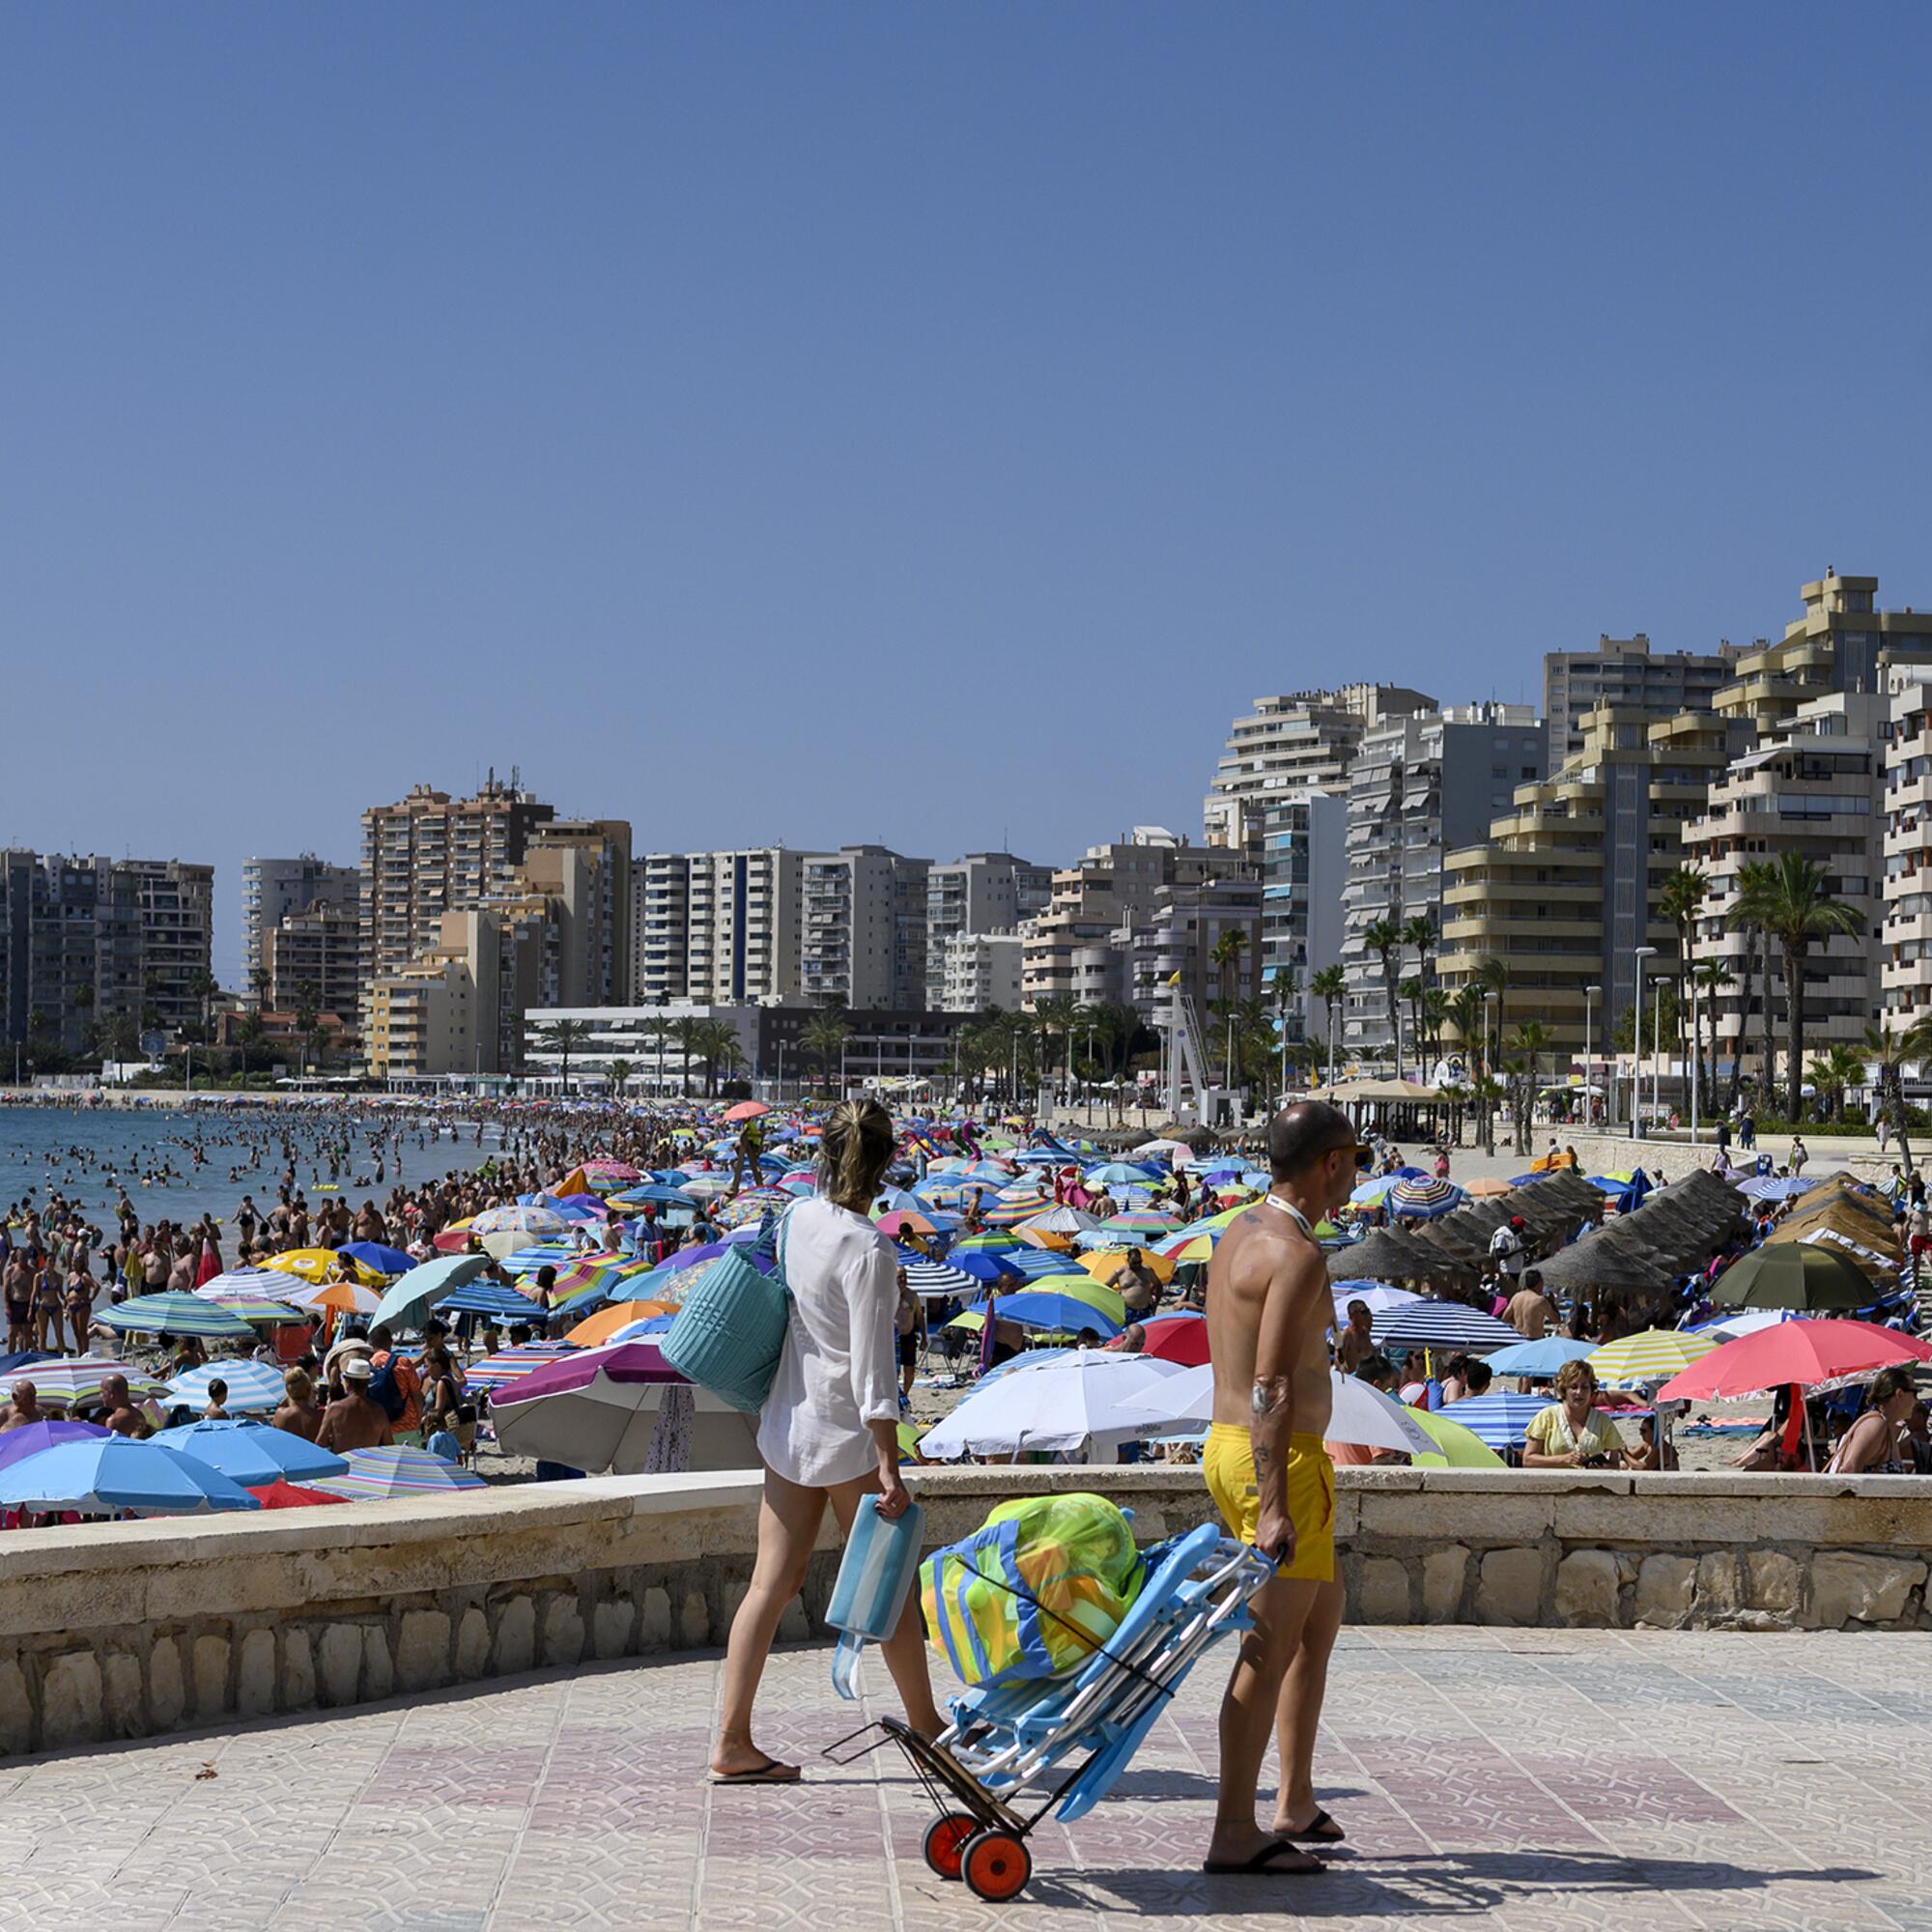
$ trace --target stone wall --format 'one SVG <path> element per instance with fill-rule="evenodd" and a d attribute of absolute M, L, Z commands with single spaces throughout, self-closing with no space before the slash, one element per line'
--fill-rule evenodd
<path fill-rule="evenodd" d="M 721 1643 L 750 1571 L 759 1478 L 736 1474 L 592 1480 L 334 1509 L 12 1532 L 0 1538 L 0 1752 L 13 1753 L 369 1700 L 537 1668 Z M 1650 1476 L 1401 1469 L 1341 1471 L 1337 1520 L 1351 1615 L 1356 1621 L 1747 1628 L 1932 1628 L 1926 1594 L 1932 1485 L 1908 1478 Z M 933 1545 L 955 1539 L 1014 1493 L 1095 1489 L 1131 1509 L 1144 1541 L 1205 1520 L 1207 1500 L 1197 1469 L 986 1468 L 923 1471 L 915 1477 Z M 802 1640 L 817 1632 L 837 1563 L 837 1539 L 829 1519 L 804 1595 L 781 1634 Z"/>

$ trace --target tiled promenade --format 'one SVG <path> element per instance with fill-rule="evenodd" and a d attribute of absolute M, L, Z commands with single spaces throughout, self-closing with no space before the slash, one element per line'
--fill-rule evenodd
<path fill-rule="evenodd" d="M 1209 1880 L 1197 1870 L 1210 1797 L 1220 1659 L 1199 1670 L 1111 1800 L 1069 1832 L 1048 1824 L 1036 1837 L 1036 1879 L 1019 1902 L 995 1908 L 931 1877 L 920 1856 L 925 1803 L 894 1753 L 813 1775 L 803 1790 L 711 1790 L 701 1779 L 718 1663 L 708 1655 L 521 1680 L 515 1685 L 0 1767 L 0 1929 L 295 1928 L 475 1932 L 583 1926 L 882 1932 L 1290 1928 L 1509 1928 L 1514 1932 L 1696 1927 L 1932 1932 L 1932 1635 L 1813 1636 L 1458 1631 L 1351 1633 L 1337 1658 L 1318 1785 L 1354 1840 L 1320 1879 Z M 830 1692 L 824 1649 L 782 1652 L 771 1676 L 766 1746 L 813 1757 L 848 1721 Z"/>

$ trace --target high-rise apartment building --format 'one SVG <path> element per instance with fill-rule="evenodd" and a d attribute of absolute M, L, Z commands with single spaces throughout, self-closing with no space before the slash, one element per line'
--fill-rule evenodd
<path fill-rule="evenodd" d="M 132 1033 L 158 1031 L 199 1037 L 207 1018 L 212 954 L 213 868 L 173 861 L 120 860 L 12 850 L 0 853 L 0 1014 L 10 1040 L 44 1038 L 71 1055 L 99 1047 L 110 1031 L 117 1048 L 132 1053 Z"/>
<path fill-rule="evenodd" d="M 1252 712 L 1234 721 L 1203 810 L 1208 843 L 1246 846 L 1264 834 L 1264 813 L 1271 796 L 1301 790 L 1342 791 L 1364 730 L 1386 716 L 1435 709 L 1435 699 L 1406 687 L 1356 683 L 1334 690 L 1307 691 L 1257 698 Z"/>
<path fill-rule="evenodd" d="M 928 995 L 928 1005 L 934 1011 L 974 1014 L 993 1009 L 1015 1010 L 1021 1007 L 1024 941 L 1017 930 L 1001 931 L 955 931 L 941 937 L 928 954 L 928 980 L 938 972 L 936 996 Z"/>
<path fill-rule="evenodd" d="M 806 853 L 777 846 L 693 853 L 656 853 L 639 860 L 633 871 L 637 895 L 634 1000 L 655 1006 L 679 1000 L 724 1007 L 798 1000 L 803 990 L 802 945 Z"/>
<path fill-rule="evenodd" d="M 1898 1030 L 1932 1015 L 1932 682 L 1907 675 L 1895 679 L 1889 698 L 1882 820 L 1883 917 L 1880 931 L 1880 983 L 1885 1024 Z"/>
<path fill-rule="evenodd" d="M 320 899 L 284 915 L 264 933 L 263 970 L 266 977 L 259 1005 L 270 1012 L 293 1014 L 305 1010 L 312 998 L 318 1013 L 334 1013 L 350 1036 L 358 1025 L 362 992 L 359 908 Z"/>
<path fill-rule="evenodd" d="M 1264 992 L 1279 1006 L 1283 980 L 1291 988 L 1287 1020 L 1292 1037 L 1311 1037 L 1319 1001 L 1309 985 L 1314 975 L 1342 960 L 1348 801 L 1343 794 L 1304 790 L 1273 798 L 1264 815 L 1262 872 L 1261 976 Z"/>
<path fill-rule="evenodd" d="M 1341 954 L 1349 983 L 1341 1036 L 1350 1055 L 1388 1056 L 1392 1050 L 1382 956 L 1368 945 L 1367 933 L 1381 921 L 1400 926 L 1425 916 L 1440 927 L 1446 851 L 1482 838 L 1494 817 L 1508 810 L 1518 787 L 1544 777 L 1548 733 L 1530 707 L 1486 703 L 1383 718 L 1366 731 L 1351 771 L 1347 809 L 1345 923 Z M 1413 977 L 1421 959 L 1409 951 L 1400 960 L 1400 978 Z"/>
<path fill-rule="evenodd" d="M 804 923 L 801 960 L 805 995 L 815 1002 L 854 1009 L 923 1009 L 926 999 L 926 898 L 930 861 L 903 856 L 876 843 L 841 847 L 837 853 L 807 855 L 804 873 Z"/>
<path fill-rule="evenodd" d="M 1449 852 L 1444 864 L 1438 979 L 1451 993 L 1477 979 L 1489 959 L 1500 962 L 1507 980 L 1492 1010 L 1495 1039 L 1530 1018 L 1548 1026 L 1559 1057 L 1581 1049 L 1590 1026 L 1599 1043 L 1633 1002 L 1640 943 L 1667 952 L 1675 940 L 1656 902 L 1663 881 L 1682 863 L 1684 823 L 1703 810 L 1709 786 L 1733 754 L 1742 734 L 1731 720 L 1690 712 L 1665 722 L 1602 705 L 1586 722 L 1583 751 L 1546 780 L 1521 786 L 1483 841 Z"/>
<path fill-rule="evenodd" d="M 630 824 L 622 820 L 552 820 L 533 828 L 517 876 L 524 891 L 564 900 L 569 915 L 564 927 L 565 953 L 557 967 L 566 1004 L 595 1006 L 619 1005 L 630 997 L 633 869 Z"/>
<path fill-rule="evenodd" d="M 1003 852 L 968 854 L 951 864 L 931 866 L 927 875 L 925 919 L 927 966 L 926 1005 L 936 1009 L 956 1009 L 943 1007 L 947 942 L 957 936 L 992 932 L 1011 932 L 1045 909 L 1051 899 L 1052 870 Z"/>
<path fill-rule="evenodd" d="M 1205 1016 L 1213 1001 L 1243 1001 L 1262 993 L 1263 886 L 1252 867 L 1211 875 L 1179 878 L 1160 888 L 1147 922 L 1131 928 L 1131 1004 L 1150 1026 L 1170 1009 L 1174 986 L 1193 1001 L 1196 1013 Z M 1239 935 L 1225 962 L 1215 954 L 1232 933 Z"/>
<path fill-rule="evenodd" d="M 330 865 L 309 852 L 295 858 L 251 857 L 242 861 L 242 896 L 243 930 L 243 977 L 241 991 L 244 1000 L 255 1005 L 266 989 L 265 975 L 268 971 L 266 936 L 286 918 L 316 905 L 331 906 L 359 917 L 360 872 L 355 867 Z"/>
<path fill-rule="evenodd" d="M 1743 649 L 1723 640 L 1715 653 L 1653 653 L 1648 636 L 1640 633 L 1624 640 L 1602 635 L 1594 651 L 1546 653 L 1544 661 L 1544 715 L 1549 731 L 1546 769 L 1553 771 L 1582 750 L 1584 721 L 1598 703 L 1660 718 L 1710 708 L 1718 691 L 1733 680 Z"/>
<path fill-rule="evenodd" d="M 419 783 L 396 805 L 370 808 L 362 813 L 361 899 L 363 971 L 372 980 L 411 965 L 425 950 L 442 943 L 441 916 L 513 895 L 532 834 L 554 817 L 554 808 L 518 787 L 514 772 L 509 781 L 498 781 L 493 774 L 473 797 L 461 800 Z"/>

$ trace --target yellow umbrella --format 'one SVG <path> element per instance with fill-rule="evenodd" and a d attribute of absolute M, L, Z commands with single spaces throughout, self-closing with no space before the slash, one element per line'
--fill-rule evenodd
<path fill-rule="evenodd" d="M 1719 1344 L 1713 1337 L 1678 1331 L 1650 1329 L 1603 1346 L 1586 1358 L 1600 1382 L 1606 1385 L 1665 1380 L 1713 1351 Z"/>
<path fill-rule="evenodd" d="M 387 1287 L 388 1277 L 363 1265 L 353 1257 L 321 1247 L 284 1252 L 266 1258 L 262 1265 L 297 1276 L 311 1283 L 321 1283 L 334 1276 L 343 1276 L 370 1287 L 383 1288 Z"/>
<path fill-rule="evenodd" d="M 673 1311 L 670 1304 L 654 1300 L 633 1300 L 609 1306 L 579 1322 L 564 1335 L 563 1340 L 579 1348 L 596 1346 L 631 1323 Z"/>
<path fill-rule="evenodd" d="M 1081 1266 L 1101 1282 L 1111 1285 L 1116 1275 L 1126 1264 L 1125 1251 L 1090 1253 L 1082 1258 Z M 1144 1248 L 1141 1260 L 1161 1282 L 1170 1281 L 1176 1269 L 1177 1261 Z"/>

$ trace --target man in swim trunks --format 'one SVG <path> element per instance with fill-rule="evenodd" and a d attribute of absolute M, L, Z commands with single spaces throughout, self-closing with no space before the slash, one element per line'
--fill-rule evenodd
<path fill-rule="evenodd" d="M 1322 1444 L 1332 1406 L 1325 1333 L 1334 1317 L 1325 1261 L 1312 1229 L 1348 1201 L 1361 1159 L 1353 1127 L 1340 1109 L 1305 1101 L 1277 1114 L 1267 1130 L 1271 1185 L 1264 1201 L 1231 1224 L 1210 1261 L 1206 1302 L 1215 1396 L 1203 1470 L 1216 1504 L 1233 1532 L 1276 1561 L 1277 1575 L 1253 1599 L 1254 1628 L 1244 1635 L 1222 1705 L 1220 1723 L 1220 1790 L 1207 1870 L 1263 1875 L 1315 1873 L 1324 1867 L 1295 1843 L 1333 1843 L 1345 1835 L 1313 1796 L 1312 1757 L 1328 1664 L 1342 1611 L 1342 1588 L 1334 1565 L 1334 1470 Z M 1282 1777 L 1272 1829 L 1264 1833 L 1254 1818 L 1258 1781 L 1271 1724 L 1278 1725 Z"/>

